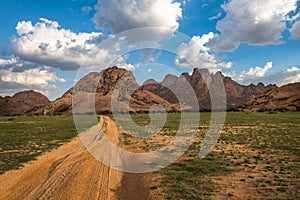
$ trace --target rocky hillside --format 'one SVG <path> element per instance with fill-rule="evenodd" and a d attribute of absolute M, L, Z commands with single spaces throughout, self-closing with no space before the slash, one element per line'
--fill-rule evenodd
<path fill-rule="evenodd" d="M 114 67 L 105 70 L 100 73 L 93 72 L 82 78 L 76 85 L 68 91 L 60 98 L 50 103 L 44 108 L 37 111 L 36 113 L 49 115 L 56 114 L 72 114 L 72 101 L 76 108 L 76 112 L 83 112 L 81 113 L 94 112 L 91 109 L 90 103 L 87 99 L 95 98 L 95 109 L 96 113 L 112 112 L 111 104 L 113 92 L 116 92 L 114 98 L 117 102 L 114 105 L 119 105 L 116 109 L 121 112 L 124 112 L 123 108 L 129 103 L 129 110 L 133 112 L 146 111 L 152 106 L 156 104 L 162 105 L 166 111 L 179 110 L 178 106 L 172 104 L 151 92 L 142 89 L 137 83 L 132 73 L 126 70 Z M 120 87 L 116 88 L 116 84 L 122 80 Z M 77 98 L 72 99 L 74 94 Z"/>
<path fill-rule="evenodd" d="M 266 93 L 251 100 L 243 107 L 240 109 L 243 111 L 251 112 L 252 111 L 300 111 L 300 83 L 293 83 L 277 88 L 275 88 L 267 92 Z"/>
<path fill-rule="evenodd" d="M 32 91 L 27 91 L 16 93 L 14 96 L 10 97 L 9 96 L 5 97 L 0 97 L 0 115 L 4 116 L 7 115 L 11 116 L 12 115 L 22 115 L 34 112 L 46 106 L 50 102 L 48 98 L 42 94 L 31 90 Z"/>
<path fill-rule="evenodd" d="M 180 79 L 185 78 L 190 84 L 193 88 L 197 97 L 199 104 L 200 109 L 205 110 L 210 110 L 211 106 L 210 91 L 216 83 L 220 76 L 223 81 L 226 93 L 227 103 L 227 109 L 236 109 L 241 106 L 245 105 L 246 102 L 255 97 L 261 95 L 270 90 L 274 88 L 277 88 L 276 85 L 271 85 L 265 86 L 262 82 L 256 85 L 252 84 L 247 86 L 241 85 L 233 80 L 229 77 L 225 77 L 220 71 L 215 74 L 210 74 L 207 69 L 194 69 L 192 75 L 187 74 L 189 73 L 184 73 L 179 77 L 171 75 L 166 76 L 162 83 L 158 83 L 153 80 L 146 81 L 143 85 L 143 89 L 150 91 L 166 100 L 167 101 L 173 103 L 178 103 L 178 100 L 171 90 L 174 88 L 180 89 Z M 184 87 L 181 91 L 184 92 Z"/>
<path fill-rule="evenodd" d="M 283 109 L 290 110 L 299 110 L 299 84 L 292 84 L 278 88 L 275 84 L 266 86 L 262 83 L 245 86 L 234 81 L 229 77 L 225 77 L 220 71 L 213 75 L 206 69 L 195 69 L 191 75 L 184 73 L 181 76 L 167 75 L 161 83 L 151 80 L 146 81 L 142 86 L 138 85 L 132 73 L 124 69 L 113 67 L 102 71 L 101 73 L 93 72 L 82 78 L 74 87 L 70 89 L 61 97 L 56 100 L 51 102 L 43 95 L 33 91 L 21 92 L 16 94 L 12 97 L 0 97 L 0 115 L 13 115 L 32 114 L 43 115 L 66 114 L 72 114 L 72 104 L 77 109 L 76 112 L 85 113 L 89 112 L 104 113 L 108 113 L 112 111 L 111 101 L 114 102 L 115 111 L 123 112 L 129 101 L 129 110 L 132 112 L 144 112 L 154 108 L 162 109 L 154 106 L 160 104 L 167 111 L 194 110 L 197 106 L 189 104 L 191 97 L 195 96 L 201 110 L 211 110 L 211 100 L 210 93 L 215 93 L 218 99 L 218 88 L 214 86 L 219 82 L 223 80 L 227 103 L 227 109 L 250 111 Z M 181 106 L 177 97 L 181 99 Z M 95 102 L 88 101 L 95 98 Z M 192 88 L 192 91 L 188 87 Z"/>

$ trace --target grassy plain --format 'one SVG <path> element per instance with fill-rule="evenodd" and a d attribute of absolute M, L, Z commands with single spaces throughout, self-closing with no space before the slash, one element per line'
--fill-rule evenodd
<path fill-rule="evenodd" d="M 66 116 L 38 117 L 1 117 L 0 120 L 0 174 L 12 169 L 18 169 L 25 163 L 34 159 L 41 154 L 59 146 L 73 138 L 77 133 L 74 124 L 72 116 Z"/>
<path fill-rule="evenodd" d="M 211 153 L 202 159 L 198 158 L 198 154 L 201 144 L 209 126 L 210 118 L 210 113 L 201 113 L 200 123 L 192 125 L 198 127 L 196 137 L 192 144 L 185 154 L 174 163 L 152 174 L 154 178 L 149 186 L 155 196 L 167 199 L 239 198 L 264 199 L 300 199 L 300 113 L 280 113 L 276 114 L 258 113 L 228 113 L 220 139 Z M 13 118 L 5 117 L 0 118 L 0 173 L 13 169 L 17 169 L 25 163 L 36 158 L 37 156 L 58 146 L 77 135 L 72 116 L 54 116 L 52 117 L 17 117 Z M 123 132 L 124 147 L 139 152 L 147 152 L 155 150 L 168 143 L 174 136 L 180 122 L 180 113 L 168 115 L 164 128 L 151 138 L 138 138 L 131 136 L 129 132 Z M 148 115 L 144 114 L 130 115 L 136 123 L 142 126 L 150 123 Z M 190 113 L 191 120 L 195 114 Z M 158 113 L 156 118 L 162 117 Z M 189 131 L 188 125 L 185 131 Z"/>
<path fill-rule="evenodd" d="M 201 113 L 200 122 L 194 142 L 181 158 L 176 162 L 157 172 L 158 177 L 155 184 L 150 187 L 155 192 L 167 199 L 197 199 L 218 198 L 225 199 L 229 198 L 272 199 L 300 199 L 300 113 L 280 113 L 276 114 L 258 113 L 228 113 L 220 139 L 211 153 L 203 159 L 197 157 L 201 144 L 209 126 L 210 118 L 210 113 Z M 135 138 L 125 134 L 124 139 L 127 145 L 133 146 L 137 149 L 143 149 L 145 152 L 157 149 L 157 142 L 175 134 L 180 122 L 180 114 L 170 114 L 163 130 L 158 134 L 163 136 L 156 140 L 154 138 L 144 139 L 142 143 Z M 133 115 L 132 119 L 140 124 L 149 124 L 149 117 L 146 115 Z M 191 112 L 191 119 L 193 115 Z"/>

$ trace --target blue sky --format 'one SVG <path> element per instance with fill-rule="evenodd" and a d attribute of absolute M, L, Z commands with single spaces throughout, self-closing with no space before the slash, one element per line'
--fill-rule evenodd
<path fill-rule="evenodd" d="M 273 83 L 280 85 L 300 81 L 300 63 L 299 59 L 300 47 L 300 3 L 296 0 L 187 0 L 183 1 L 161 0 L 109 0 L 94 0 L 90 1 L 82 0 L 67 0 L 63 1 L 53 0 L 31 0 L 27 1 L 7 0 L 1 0 L 0 5 L 1 30 L 0 35 L 0 96 L 12 95 L 19 91 L 33 89 L 44 93 L 51 99 L 55 99 L 68 89 L 73 86 L 80 76 L 91 71 L 100 71 L 111 65 L 115 64 L 133 71 L 139 83 L 151 78 L 161 81 L 166 74 L 171 73 L 178 75 L 183 72 L 191 72 L 194 67 L 207 68 L 212 72 L 221 71 L 238 82 L 244 84 L 263 82 L 266 84 Z M 172 52 L 163 50 L 163 44 L 170 40 L 173 45 Z M 161 27 L 149 29 L 144 32 L 134 31 L 122 32 L 143 27 Z M 157 50 L 150 50 L 144 47 L 150 47 Z M 126 37 L 124 42 L 121 36 Z"/>

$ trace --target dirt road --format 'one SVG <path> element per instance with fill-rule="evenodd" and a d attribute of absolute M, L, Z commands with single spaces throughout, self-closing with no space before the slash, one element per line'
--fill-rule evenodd
<path fill-rule="evenodd" d="M 108 167 L 101 163 L 92 156 L 82 143 L 82 139 L 78 137 L 59 148 L 40 157 L 35 161 L 26 165 L 20 170 L 9 171 L 0 177 L 0 199 L 12 199 L 16 200 L 21 199 L 76 199 L 81 200 L 106 199 L 110 200 L 117 199 L 151 199 L 149 195 L 149 188 L 143 180 L 143 175 L 139 174 L 130 174 L 121 172 Z M 91 128 L 87 133 L 88 138 L 92 144 L 97 138 L 93 137 L 89 137 L 101 130 L 105 123 L 106 131 L 106 135 L 113 144 L 120 146 L 122 143 L 120 133 L 115 123 L 109 118 L 105 117 L 101 117 L 100 122 L 97 126 Z"/>

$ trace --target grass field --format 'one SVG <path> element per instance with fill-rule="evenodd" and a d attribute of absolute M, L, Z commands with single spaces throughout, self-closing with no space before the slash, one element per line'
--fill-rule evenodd
<path fill-rule="evenodd" d="M 27 162 L 33 160 L 38 156 L 47 151 L 59 146 L 63 143 L 68 141 L 77 134 L 74 124 L 72 116 L 56 116 L 52 117 L 0 117 L 0 174 L 1 174 L 8 170 L 17 169 Z"/>
<path fill-rule="evenodd" d="M 276 114 L 256 113 L 227 113 L 226 121 L 220 139 L 211 153 L 203 159 L 197 157 L 203 139 L 209 127 L 210 113 L 201 113 L 200 123 L 197 130 L 197 135 L 193 143 L 183 156 L 174 163 L 153 174 L 156 178 L 150 186 L 153 193 L 166 199 L 198 199 L 219 197 L 224 198 L 237 198 L 241 196 L 258 199 L 266 198 L 273 199 L 300 199 L 300 194 L 300 113 L 280 113 Z M 7 117 L 0 118 L 0 173 L 13 169 L 17 169 L 24 163 L 34 159 L 39 155 L 56 147 L 69 140 L 77 134 L 72 117 L 68 116 L 57 116 L 53 117 L 17 117 L 12 119 Z M 136 138 L 125 132 L 123 134 L 124 148 L 129 148 L 141 152 L 147 152 L 155 150 L 168 143 L 176 133 L 180 119 L 180 114 L 168 114 L 166 125 L 156 136 L 148 138 Z M 149 125 L 149 116 L 145 114 L 140 114 L 130 116 L 139 125 Z M 194 113 L 190 113 L 192 119 Z M 157 113 L 157 118 L 161 117 Z"/>
<path fill-rule="evenodd" d="M 202 141 L 208 129 L 210 118 L 210 113 L 201 113 L 201 120 L 194 143 L 178 161 L 161 170 L 157 174 L 162 178 L 154 185 L 151 188 L 167 199 L 200 199 L 213 197 L 224 198 L 238 197 L 282 199 L 300 199 L 300 113 L 280 113 L 276 114 L 258 113 L 227 113 L 226 121 L 220 139 L 212 152 L 205 159 L 199 159 L 197 156 Z M 145 152 L 157 149 L 157 140 L 151 138 L 147 140 L 143 138 L 143 144 L 136 139 L 126 134 L 124 136 L 127 145 L 134 146 L 138 149 L 143 149 Z M 175 126 L 180 122 L 180 114 L 170 114 L 164 129 L 159 134 L 163 137 L 168 137 L 174 133 L 179 126 Z M 149 124 L 149 117 L 146 115 L 132 115 L 133 120 L 140 124 Z"/>

